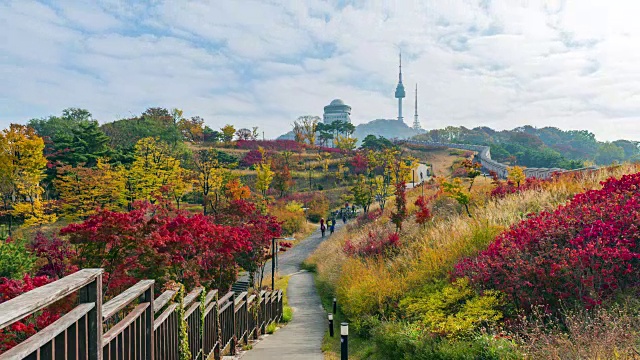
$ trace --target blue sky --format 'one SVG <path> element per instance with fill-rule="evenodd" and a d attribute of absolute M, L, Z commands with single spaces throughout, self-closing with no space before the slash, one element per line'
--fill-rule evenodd
<path fill-rule="evenodd" d="M 556 126 L 565 129 L 589 129 L 601 140 L 640 139 L 640 23 L 636 19 L 640 6 L 636 1 L 608 0 L 537 1 L 511 0 L 387 0 L 277 0 L 158 0 L 138 1 L 116 0 L 0 0 L 0 127 L 61 112 L 66 107 L 87 107 L 101 123 L 135 115 L 152 106 L 179 107 L 189 116 L 200 115 L 211 128 L 230 123 L 243 127 L 258 126 L 271 138 L 288 130 L 298 115 L 322 115 L 322 107 L 338 97 L 353 107 L 352 119 L 356 123 L 397 116 L 393 95 L 397 78 L 397 52 L 403 49 L 405 86 L 410 90 L 419 83 L 419 110 L 423 126 L 430 129 L 451 125 L 486 126 L 502 129 L 523 125 Z M 412 119 L 413 92 L 407 92 L 405 118 Z"/>

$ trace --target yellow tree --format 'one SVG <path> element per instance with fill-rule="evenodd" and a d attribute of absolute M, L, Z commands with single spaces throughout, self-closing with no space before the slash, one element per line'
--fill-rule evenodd
<path fill-rule="evenodd" d="M 83 219 L 95 213 L 98 208 L 113 210 L 119 209 L 126 205 L 125 188 L 125 177 L 123 171 L 117 167 L 113 167 L 103 159 L 99 159 L 96 167 L 92 168 L 81 166 L 74 167 L 67 165 L 59 167 L 54 183 L 62 201 L 61 209 L 63 214 L 70 219 Z"/>
<path fill-rule="evenodd" d="M 215 211 L 223 185 L 224 180 L 227 176 L 225 175 L 226 169 L 221 168 L 217 158 L 218 152 L 213 148 L 198 151 L 194 156 L 194 162 L 198 187 L 203 199 L 203 213 L 206 215 L 211 210 Z"/>
<path fill-rule="evenodd" d="M 171 152 L 167 144 L 156 139 L 150 137 L 139 140 L 135 146 L 134 161 L 128 173 L 126 186 L 128 195 L 129 202 L 131 203 L 136 200 L 151 200 L 162 188 L 171 189 L 171 188 L 178 189 L 176 194 L 184 196 L 184 192 L 188 190 L 188 186 L 185 182 L 186 172 L 180 165 L 180 161 L 171 156 Z"/>
<path fill-rule="evenodd" d="M 48 223 L 55 221 L 55 214 L 45 214 L 44 205 L 41 198 L 43 190 L 40 183 L 44 176 L 44 169 L 47 163 L 43 155 L 44 145 L 43 139 L 38 136 L 32 128 L 21 125 L 11 124 L 9 128 L 0 132 L 0 195 L 3 200 L 4 210 L 10 217 L 9 227 L 11 232 L 11 223 L 14 216 L 23 218 L 25 226 Z"/>
<path fill-rule="evenodd" d="M 235 126 L 228 124 L 221 128 L 221 130 L 223 135 L 223 139 L 226 144 L 231 143 L 236 132 Z"/>
<path fill-rule="evenodd" d="M 355 149 L 357 141 L 357 138 L 353 138 L 345 136 L 339 135 L 338 134 L 335 138 L 334 143 L 336 147 L 342 150 L 351 150 Z"/>
<path fill-rule="evenodd" d="M 270 165 L 266 162 L 262 162 L 256 165 L 257 178 L 256 183 L 256 187 L 257 191 L 261 192 L 264 198 L 266 195 L 266 193 L 274 177 L 274 173 L 271 169 Z"/>
<path fill-rule="evenodd" d="M 376 176 L 373 184 L 373 188 L 375 200 L 377 201 L 381 209 L 384 210 L 386 203 L 387 199 L 393 194 L 393 189 L 388 180 L 384 176 L 378 175 L 380 176 Z"/>
<path fill-rule="evenodd" d="M 517 166 L 512 166 L 507 169 L 508 173 L 508 175 L 507 179 L 512 181 L 514 183 L 519 187 L 521 183 L 525 180 L 526 176 L 524 170 L 524 168 Z"/>

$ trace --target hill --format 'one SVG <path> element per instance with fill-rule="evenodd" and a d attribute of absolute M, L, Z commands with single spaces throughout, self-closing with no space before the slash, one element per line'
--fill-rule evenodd
<path fill-rule="evenodd" d="M 637 187 L 640 182 L 639 165 L 622 164 L 578 176 L 562 176 L 547 180 L 528 180 L 518 186 L 481 177 L 464 179 L 459 183 L 447 179 L 408 191 L 400 197 L 409 214 L 400 230 L 393 224 L 398 206 L 390 203 L 383 211 L 374 209 L 358 218 L 322 244 L 308 260 L 306 266 L 316 272 L 316 283 L 327 304 L 336 296 L 340 311 L 333 319 L 350 323 L 350 359 L 509 359 L 608 358 L 616 351 L 620 358 L 633 358 L 638 338 L 637 281 L 633 280 L 637 270 L 637 229 L 640 209 Z M 340 343 L 337 338 L 324 337 L 328 358 L 338 355 Z M 461 193 L 468 195 L 472 218 L 460 207 Z"/>
<path fill-rule="evenodd" d="M 366 123 L 357 125 L 353 136 L 359 140 L 359 144 L 367 135 L 382 136 L 388 139 L 407 139 L 420 134 L 421 132 L 413 129 L 403 122 L 391 119 L 377 119 Z M 294 140 L 294 133 L 291 131 L 278 137 L 279 140 Z"/>
<path fill-rule="evenodd" d="M 614 162 L 631 161 L 636 161 L 640 159 L 640 150 L 638 141 L 620 140 L 609 142 L 603 142 L 597 141 L 594 134 L 584 130 L 572 130 L 566 131 L 553 127 L 535 128 L 531 126 L 524 126 L 509 130 L 497 131 L 487 127 L 477 127 L 472 129 L 451 126 L 443 129 L 435 129 L 413 137 L 417 140 L 457 143 L 490 146 L 492 158 L 499 162 L 511 165 L 523 165 L 529 167 L 553 167 L 569 169 L 579 168 L 589 164 L 609 165 Z"/>

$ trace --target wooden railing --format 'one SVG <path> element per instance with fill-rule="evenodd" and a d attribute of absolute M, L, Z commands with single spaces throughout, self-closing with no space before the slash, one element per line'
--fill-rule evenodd
<path fill-rule="evenodd" d="M 159 359 L 176 360 L 180 358 L 181 328 L 180 308 L 187 328 L 186 333 L 191 359 L 220 359 L 223 354 L 235 354 L 237 344 L 244 344 L 264 333 L 269 324 L 282 319 L 282 291 L 267 292 L 263 291 L 254 295 L 228 293 L 218 299 L 218 291 L 197 288 L 188 293 L 180 304 L 176 298 L 176 291 L 170 289 L 154 299 L 154 280 L 143 280 L 103 304 L 102 289 L 102 269 L 84 269 L 52 283 L 43 286 L 0 304 L 0 330 L 35 313 L 63 299 L 69 299 L 74 294 L 78 294 L 78 305 L 53 323 L 16 346 L 0 355 L 0 360 L 15 359 L 80 359 L 85 360 Z"/>

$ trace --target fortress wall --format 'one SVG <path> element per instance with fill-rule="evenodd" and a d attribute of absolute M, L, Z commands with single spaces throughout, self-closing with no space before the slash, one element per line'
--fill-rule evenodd
<path fill-rule="evenodd" d="M 507 178 L 509 167 L 496 161 L 491 158 L 490 147 L 486 146 L 437 142 L 413 140 L 406 140 L 405 142 L 419 145 L 443 147 L 465 150 L 473 151 L 477 153 L 483 168 L 487 171 L 494 171 L 501 178 Z M 557 168 L 525 168 L 524 170 L 526 178 L 535 178 L 546 179 L 550 177 L 555 173 L 570 173 L 596 170 L 598 167 L 593 166 L 572 170 L 568 170 Z"/>

